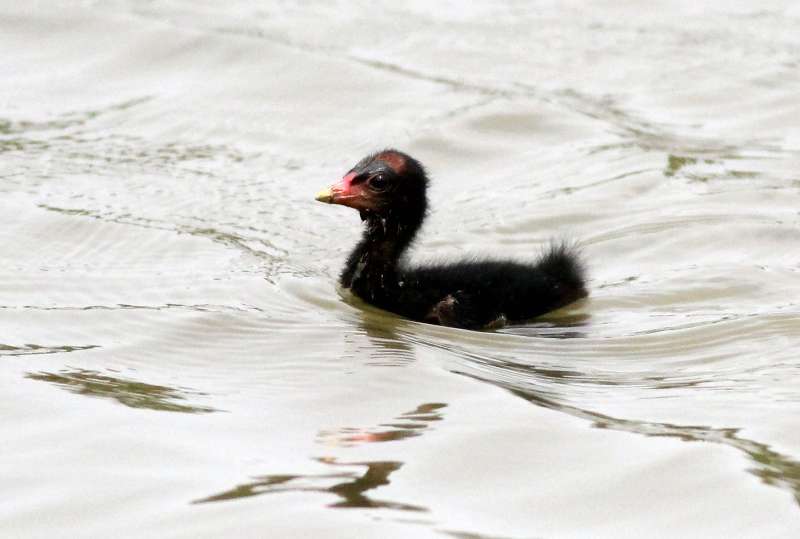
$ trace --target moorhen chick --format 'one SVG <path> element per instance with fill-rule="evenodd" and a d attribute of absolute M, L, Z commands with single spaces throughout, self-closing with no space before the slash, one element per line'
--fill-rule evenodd
<path fill-rule="evenodd" d="M 583 266 L 575 250 L 563 244 L 552 245 L 535 261 L 530 263 L 502 260 L 473 260 L 411 267 L 402 260 L 426 215 L 428 178 L 423 166 L 410 156 L 393 148 L 364 157 L 338 182 L 316 195 L 318 201 L 347 206 L 358 210 L 365 227 L 363 236 L 349 256 L 340 277 L 340 284 L 370 304 L 412 319 L 440 325 L 472 329 L 495 327 L 528 320 L 571 303 L 587 295 Z"/>

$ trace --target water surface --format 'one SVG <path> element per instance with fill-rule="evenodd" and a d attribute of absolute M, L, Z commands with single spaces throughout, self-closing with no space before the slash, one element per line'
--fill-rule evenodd
<path fill-rule="evenodd" d="M 250 537 L 796 537 L 800 530 L 799 258 L 800 222 L 800 10 L 793 2 L 594 2 L 518 2 L 480 6 L 346 2 L 309 4 L 116 1 L 0 5 L 0 226 L 0 415 L 3 530 L 15 537 L 71 536 Z M 394 145 L 421 159 L 432 172 L 431 214 L 415 247 L 414 259 L 482 254 L 526 259 L 556 237 L 578 240 L 591 269 L 590 299 L 528 325 L 475 333 L 411 322 L 368 307 L 335 286 L 340 265 L 361 231 L 356 212 L 313 202 L 314 192 L 338 178 L 367 152 Z"/>

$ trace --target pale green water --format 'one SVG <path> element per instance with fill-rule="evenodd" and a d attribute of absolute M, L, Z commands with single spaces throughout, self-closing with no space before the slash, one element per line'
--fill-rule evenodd
<path fill-rule="evenodd" d="M 800 9 L 792 2 L 524 2 L 500 5 L 362 3 L 122 2 L 1 3 L 0 13 L 0 341 L 1 535 L 11 537 L 695 537 L 796 537 L 800 531 L 800 305 Z M 371 309 L 336 290 L 338 268 L 360 232 L 356 213 L 315 203 L 312 197 L 368 151 L 394 145 L 421 159 L 433 173 L 432 214 L 417 245 L 416 258 L 482 253 L 525 258 L 553 237 L 580 240 L 592 275 L 590 300 L 540 323 L 488 334 L 416 324 Z"/>

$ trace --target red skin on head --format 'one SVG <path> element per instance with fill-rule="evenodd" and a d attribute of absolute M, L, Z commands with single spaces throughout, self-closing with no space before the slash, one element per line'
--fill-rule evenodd
<path fill-rule="evenodd" d="M 355 172 L 351 172 L 346 175 L 338 182 L 331 186 L 330 190 L 332 195 L 332 203 L 342 205 L 361 210 L 370 208 L 368 202 L 364 196 L 364 188 L 363 184 L 352 185 L 352 181 L 357 175 Z"/>
<path fill-rule="evenodd" d="M 391 167 L 396 173 L 400 175 L 404 173 L 406 166 L 406 159 L 402 156 L 395 152 L 390 151 L 379 153 L 374 159 L 382 161 Z"/>
<path fill-rule="evenodd" d="M 365 188 L 365 184 L 361 182 L 353 185 L 353 181 L 357 176 L 357 172 L 349 172 L 339 181 L 330 187 L 331 199 L 329 202 L 346 206 L 360 210 L 368 210 L 372 209 L 375 202 L 369 191 Z M 375 161 L 381 161 L 391 168 L 396 174 L 401 175 L 406 171 L 407 165 L 406 157 L 394 151 L 385 151 L 376 155 L 373 159 Z"/>

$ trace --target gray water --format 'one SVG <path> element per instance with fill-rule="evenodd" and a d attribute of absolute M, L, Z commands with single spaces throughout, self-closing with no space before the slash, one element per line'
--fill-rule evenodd
<path fill-rule="evenodd" d="M 0 424 L 0 522 L 2 537 L 451 537 L 476 539 L 547 537 L 797 537 L 800 532 L 800 304 L 800 8 L 796 2 L 524 2 L 479 4 L 416 2 L 120 2 L 2 2 L 0 9 Z M 590 299 L 525 326 L 476 333 L 411 322 L 366 306 L 335 285 L 339 268 L 361 231 L 354 211 L 316 203 L 313 194 L 337 179 L 367 152 L 394 145 L 423 161 L 432 173 L 431 214 L 415 247 L 414 260 L 483 255 L 530 259 L 554 237 L 580 241 L 591 271 Z"/>

